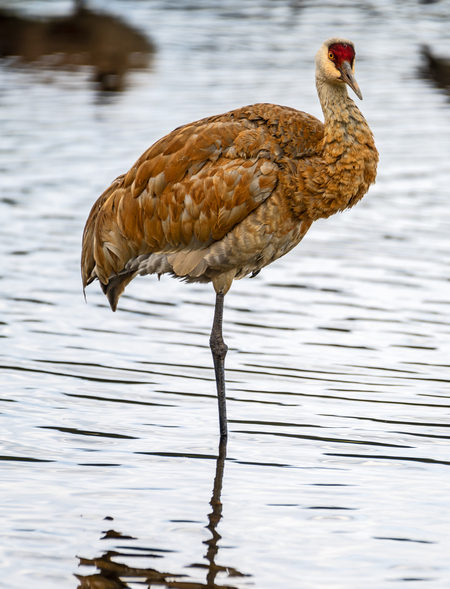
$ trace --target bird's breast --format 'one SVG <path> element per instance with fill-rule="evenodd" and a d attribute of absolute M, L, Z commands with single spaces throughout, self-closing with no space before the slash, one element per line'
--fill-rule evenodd
<path fill-rule="evenodd" d="M 371 184 L 375 182 L 378 156 L 370 129 L 367 133 L 359 133 L 345 138 L 340 141 L 333 139 L 324 145 L 321 157 L 316 158 L 300 166 L 299 179 L 299 192 L 303 194 L 304 202 L 308 217 L 313 221 L 322 218 L 326 218 L 353 206 L 365 195 Z"/>

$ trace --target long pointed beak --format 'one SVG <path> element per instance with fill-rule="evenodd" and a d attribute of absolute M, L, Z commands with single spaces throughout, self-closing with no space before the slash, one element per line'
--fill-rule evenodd
<path fill-rule="evenodd" d="M 363 97 L 358 85 L 354 76 L 349 61 L 344 61 L 340 69 L 342 80 L 349 85 L 361 101 Z"/>

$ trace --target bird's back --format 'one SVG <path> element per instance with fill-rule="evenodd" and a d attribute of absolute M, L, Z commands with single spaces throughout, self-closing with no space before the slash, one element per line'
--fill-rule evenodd
<path fill-rule="evenodd" d="M 299 165 L 319 156 L 324 132 L 323 124 L 316 118 L 291 108 L 267 104 L 257 104 L 198 121 L 176 129 L 150 147 L 126 174 L 117 178 L 95 203 L 88 218 L 83 236 L 82 273 L 84 287 L 98 277 L 114 309 L 126 284 L 138 273 L 168 272 L 188 280 L 209 281 L 239 265 L 232 279 L 257 270 L 279 256 L 272 255 L 264 257 L 263 252 L 279 234 L 281 255 L 291 248 L 284 241 L 295 239 L 297 243 L 309 226 L 306 218 L 302 229 L 295 238 L 292 232 L 294 224 L 301 225 L 302 207 L 288 200 L 294 190 Z M 235 254 L 230 256 L 233 243 Z"/>

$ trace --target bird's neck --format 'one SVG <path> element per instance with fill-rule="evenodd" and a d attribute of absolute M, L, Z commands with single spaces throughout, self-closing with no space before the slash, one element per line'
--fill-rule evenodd
<path fill-rule="evenodd" d="M 378 155 L 370 128 L 356 105 L 347 94 L 347 87 L 343 84 L 321 83 L 319 79 L 316 84 L 324 116 L 324 136 L 321 143 L 321 163 L 316 167 L 310 193 L 311 197 L 308 208 L 309 216 L 314 220 L 321 217 L 326 217 L 350 207 L 357 203 L 375 180 Z"/>
<path fill-rule="evenodd" d="M 324 117 L 326 143 L 325 147 L 336 141 L 338 141 L 344 151 L 347 146 L 352 144 L 354 140 L 352 131 L 359 127 L 366 129 L 370 134 L 370 130 L 361 112 L 352 99 L 348 95 L 346 84 L 336 84 L 322 83 L 317 79 L 316 85 Z"/>

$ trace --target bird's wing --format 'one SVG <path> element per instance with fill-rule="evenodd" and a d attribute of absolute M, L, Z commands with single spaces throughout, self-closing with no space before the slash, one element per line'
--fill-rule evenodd
<path fill-rule="evenodd" d="M 271 159 L 264 131 L 252 122 L 209 119 L 180 128 L 156 143 L 140 158 L 127 174 L 118 178 L 99 199 L 93 208 L 85 228 L 83 256 L 83 277 L 85 285 L 93 278 L 92 271 L 106 284 L 112 274 L 120 272 L 129 260 L 136 256 L 153 252 L 199 251 L 222 237 L 270 195 L 276 185 L 278 166 Z"/>
<path fill-rule="evenodd" d="M 181 251 L 190 254 L 190 262 L 184 262 L 180 271 L 187 273 L 187 266 L 195 263 L 197 254 L 225 235 L 271 195 L 277 184 L 283 160 L 294 155 L 288 149 L 294 149 L 298 158 L 305 150 L 305 140 L 300 138 L 298 146 L 292 147 L 292 137 L 296 135 L 291 122 L 300 117 L 313 118 L 293 109 L 271 105 L 254 105 L 183 126 L 175 130 L 149 148 L 126 174 L 116 179 L 95 204 L 86 225 L 83 242 L 83 281 L 85 285 L 97 277 L 106 285 L 111 276 L 122 271 L 128 262 L 138 256 L 153 253 L 174 254 Z"/>

